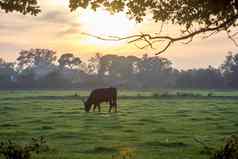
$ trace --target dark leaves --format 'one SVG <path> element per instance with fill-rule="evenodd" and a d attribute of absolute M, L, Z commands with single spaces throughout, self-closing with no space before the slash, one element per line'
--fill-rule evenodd
<path fill-rule="evenodd" d="M 40 8 L 37 2 L 37 0 L 1 0 L 0 3 L 0 8 L 6 12 L 6 13 L 15 11 L 21 13 L 25 15 L 28 14 L 34 15 L 35 16 L 41 12 Z"/>
<path fill-rule="evenodd" d="M 34 152 L 38 154 L 38 153 L 47 151 L 49 148 L 46 143 L 46 140 L 42 137 L 38 138 L 32 138 L 32 142 L 26 145 L 20 145 L 10 140 L 9 140 L 5 142 L 1 142 L 0 145 L 0 154 L 4 154 L 2 155 L 7 159 L 30 159 L 31 157 L 31 153 Z"/>
<path fill-rule="evenodd" d="M 100 7 L 103 7 L 110 11 L 114 13 L 124 11 L 132 18 L 133 18 L 138 22 L 142 22 L 146 15 L 152 15 L 155 22 L 160 21 L 170 21 L 173 23 L 185 26 L 188 29 L 193 28 L 194 24 L 198 24 L 202 26 L 208 27 L 213 25 L 214 26 L 218 26 L 222 23 L 233 17 L 237 14 L 238 4 L 236 1 L 232 0 L 162 0 L 158 1 L 154 0 L 146 0 L 144 1 L 138 0 L 81 0 L 70 0 L 70 7 L 72 11 L 80 7 L 84 8 L 89 7 L 95 10 Z M 236 22 L 234 21 L 231 23 L 233 24 Z"/>

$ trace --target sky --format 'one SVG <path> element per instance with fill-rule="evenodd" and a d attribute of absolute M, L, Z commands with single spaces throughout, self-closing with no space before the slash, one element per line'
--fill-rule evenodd
<path fill-rule="evenodd" d="M 133 44 L 129 44 L 125 41 L 121 42 L 114 42 L 102 41 L 98 39 L 84 35 L 83 33 L 89 33 L 95 35 L 103 35 L 126 36 L 142 32 L 145 33 L 150 33 L 159 32 L 161 23 L 155 23 L 148 18 L 144 22 L 139 24 L 135 22 L 122 13 L 114 15 L 111 15 L 105 11 L 101 10 L 95 12 L 88 10 L 79 9 L 73 12 L 70 12 L 67 0 L 41 0 L 39 1 L 42 11 L 38 16 L 23 15 L 16 13 L 6 13 L 0 10 L 0 57 L 8 61 L 13 61 L 17 58 L 18 54 L 22 49 L 39 48 L 46 48 L 55 50 L 59 56 L 64 53 L 73 53 L 81 58 L 85 60 L 99 52 L 102 54 L 133 55 L 141 57 L 142 55 L 146 53 L 152 56 L 162 47 L 155 44 L 155 49 L 148 48 L 146 49 L 140 49 Z M 173 45 L 165 52 L 159 56 L 167 58 L 173 62 L 173 66 L 179 69 L 204 68 L 208 67 L 210 65 L 217 67 L 224 61 L 226 55 L 230 52 L 237 53 L 238 49 L 233 42 L 228 39 L 225 33 L 220 33 L 207 39 L 200 37 L 195 38 L 192 43 L 186 45 L 179 42 Z M 172 25 L 164 26 L 163 34 L 174 36 L 178 35 L 177 27 Z"/>

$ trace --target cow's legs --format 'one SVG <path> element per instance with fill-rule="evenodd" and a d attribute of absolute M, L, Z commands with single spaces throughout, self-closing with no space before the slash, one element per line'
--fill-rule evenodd
<path fill-rule="evenodd" d="M 110 104 L 109 108 L 109 112 L 111 112 L 113 106 Z"/>
<path fill-rule="evenodd" d="M 109 112 L 111 112 L 112 108 L 112 102 L 110 98 L 109 100 Z"/>
<path fill-rule="evenodd" d="M 114 108 L 114 112 L 117 112 L 117 102 L 115 100 L 111 100 L 110 103 L 110 105 Z"/>
<path fill-rule="evenodd" d="M 117 111 L 117 103 L 114 103 L 115 111 L 116 113 Z"/>
<path fill-rule="evenodd" d="M 94 113 L 95 111 L 95 110 L 97 106 L 98 105 L 94 104 L 93 111 Z"/>
<path fill-rule="evenodd" d="M 117 112 L 117 103 L 114 103 L 110 102 L 109 108 L 109 112 L 113 111 L 111 110 L 114 109 L 114 112 Z"/>
<path fill-rule="evenodd" d="M 101 108 L 99 103 L 97 106 L 98 108 L 98 112 L 101 112 Z"/>
<path fill-rule="evenodd" d="M 111 102 L 114 108 L 114 111 L 117 112 L 117 98 L 115 97 L 116 98 L 112 98 Z"/>

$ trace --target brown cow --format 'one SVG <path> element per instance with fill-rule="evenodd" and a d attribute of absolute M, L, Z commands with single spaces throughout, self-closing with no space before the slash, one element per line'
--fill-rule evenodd
<path fill-rule="evenodd" d="M 93 104 L 94 105 L 93 110 L 94 112 L 97 106 L 98 108 L 99 113 L 101 110 L 100 104 L 103 102 L 109 102 L 109 111 L 110 113 L 113 107 L 114 107 L 116 113 L 117 111 L 117 89 L 115 88 L 109 87 L 111 88 L 105 88 L 97 89 L 93 90 L 88 98 L 84 103 L 86 113 L 87 112 L 89 112 Z"/>

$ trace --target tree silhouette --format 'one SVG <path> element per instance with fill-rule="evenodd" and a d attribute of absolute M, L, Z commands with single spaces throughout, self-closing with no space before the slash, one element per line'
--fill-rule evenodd
<path fill-rule="evenodd" d="M 221 67 L 225 77 L 225 81 L 227 85 L 231 86 L 231 88 L 238 88 L 238 82 L 237 84 L 238 76 L 238 54 L 233 55 L 231 52 L 230 52 L 228 56 L 226 56 L 226 58 L 222 66 L 223 67 Z"/>
<path fill-rule="evenodd" d="M 95 56 L 91 57 L 89 60 L 88 68 L 88 72 L 91 74 L 95 74 L 98 73 L 98 72 L 100 68 L 100 63 L 101 57 L 102 57 L 100 53 L 96 53 Z"/>
<path fill-rule="evenodd" d="M 53 63 L 56 59 L 56 52 L 52 50 L 46 49 L 31 49 L 29 50 L 23 50 L 18 53 L 20 54 L 18 58 L 17 57 L 18 65 L 21 69 L 22 69 L 34 67 L 39 67 L 52 65 Z"/>
<path fill-rule="evenodd" d="M 112 40 L 116 41 L 121 40 L 128 40 L 128 42 L 142 41 L 145 43 L 140 48 L 142 49 L 148 47 L 153 48 L 153 44 L 158 43 L 165 47 L 156 53 L 159 54 L 167 50 L 174 42 L 186 40 L 185 44 L 191 42 L 196 35 L 202 34 L 206 37 L 209 37 L 219 32 L 224 31 L 227 33 L 228 38 L 232 40 L 237 45 L 235 38 L 238 34 L 237 32 L 230 31 L 237 27 L 238 11 L 238 0 L 144 0 L 146 1 L 138 0 L 69 0 L 69 8 L 73 11 L 79 8 L 90 8 L 94 10 L 98 8 L 103 8 L 113 13 L 122 12 L 126 12 L 129 16 L 129 17 L 134 19 L 138 22 L 142 22 L 147 15 L 151 15 L 155 22 L 162 22 L 161 26 L 156 33 L 144 33 L 123 37 L 107 36 L 109 37 L 99 37 L 94 35 L 90 35 L 105 40 Z M 0 8 L 6 12 L 11 12 L 16 11 L 25 14 L 37 15 L 41 11 L 37 2 L 37 0 L 0 0 Z M 175 36 L 162 35 L 163 26 L 168 23 L 176 24 L 180 26 L 181 36 L 173 37 Z M 165 45 L 161 44 L 166 41 Z"/>
<path fill-rule="evenodd" d="M 95 10 L 100 7 L 101 8 L 105 8 L 113 13 L 120 12 L 126 12 L 130 17 L 134 19 L 138 22 L 142 22 L 146 15 L 151 15 L 155 22 L 162 22 L 161 28 L 158 28 L 158 32 L 154 34 L 149 34 L 141 33 L 141 34 L 124 37 L 116 37 L 112 36 L 104 37 L 96 37 L 105 40 L 129 40 L 129 42 L 144 41 L 145 45 L 140 48 L 153 47 L 153 43 L 158 43 L 162 44 L 162 42 L 166 41 L 166 44 L 157 54 L 161 53 L 167 50 L 167 48 L 173 44 L 174 42 L 187 40 L 185 43 L 191 42 L 195 35 L 203 34 L 205 38 L 214 34 L 225 30 L 228 36 L 236 45 L 234 38 L 238 33 L 231 33 L 231 29 L 237 27 L 238 11 L 238 0 L 148 0 L 144 1 L 138 0 L 70 0 L 70 7 L 72 11 L 73 11 L 80 7 L 85 8 L 89 7 Z M 165 23 L 170 23 L 179 25 L 182 35 L 177 37 L 173 37 L 165 35 L 161 35 L 163 24 L 167 24 Z M 205 35 L 202 33 L 207 33 Z"/>
<path fill-rule="evenodd" d="M 14 64 L 12 63 L 5 62 L 5 59 L 4 61 L 1 57 L 0 60 L 0 78 L 1 84 L 2 84 L 4 85 L 6 81 L 11 81 L 12 74 L 13 75 L 15 75 L 14 66 Z"/>
<path fill-rule="evenodd" d="M 71 69 L 75 66 L 79 66 L 81 63 L 82 62 L 79 57 L 75 57 L 72 53 L 67 53 L 63 54 L 59 59 L 58 62 L 61 69 L 68 67 Z"/>
<path fill-rule="evenodd" d="M 56 63 L 56 56 L 54 51 L 46 49 L 29 49 L 21 52 L 16 62 L 12 63 L 7 62 L 0 57 L 0 89 L 15 89 L 38 88 L 65 88 L 63 89 L 79 87 L 87 89 L 96 87 L 115 86 L 128 89 L 140 89 L 171 88 L 188 89 L 192 88 L 217 89 L 238 89 L 237 79 L 238 81 L 238 54 L 229 53 L 226 57 L 222 65 L 217 68 L 210 66 L 206 68 L 201 68 L 185 70 L 179 70 L 172 66 L 172 62 L 168 59 L 157 56 L 149 56 L 145 54 L 141 57 L 130 56 L 106 55 L 95 54 L 88 62 L 83 62 L 79 65 L 68 65 L 65 63 Z M 81 67 L 83 63 L 85 67 Z"/>
<path fill-rule="evenodd" d="M 99 63 L 100 67 L 98 72 L 100 76 L 100 77 L 105 76 L 110 76 L 112 79 L 117 80 L 122 80 L 129 79 L 131 75 L 135 74 L 135 68 L 136 64 L 139 60 L 140 59 L 134 56 L 127 56 L 129 57 L 114 55 L 112 55 L 108 54 L 110 55 L 105 55 L 101 57 Z"/>
<path fill-rule="evenodd" d="M 6 13 L 15 11 L 21 13 L 25 15 L 26 14 L 30 14 L 35 16 L 36 15 L 41 11 L 39 6 L 37 2 L 37 0 L 0 0 L 0 9 L 4 10 Z"/>

